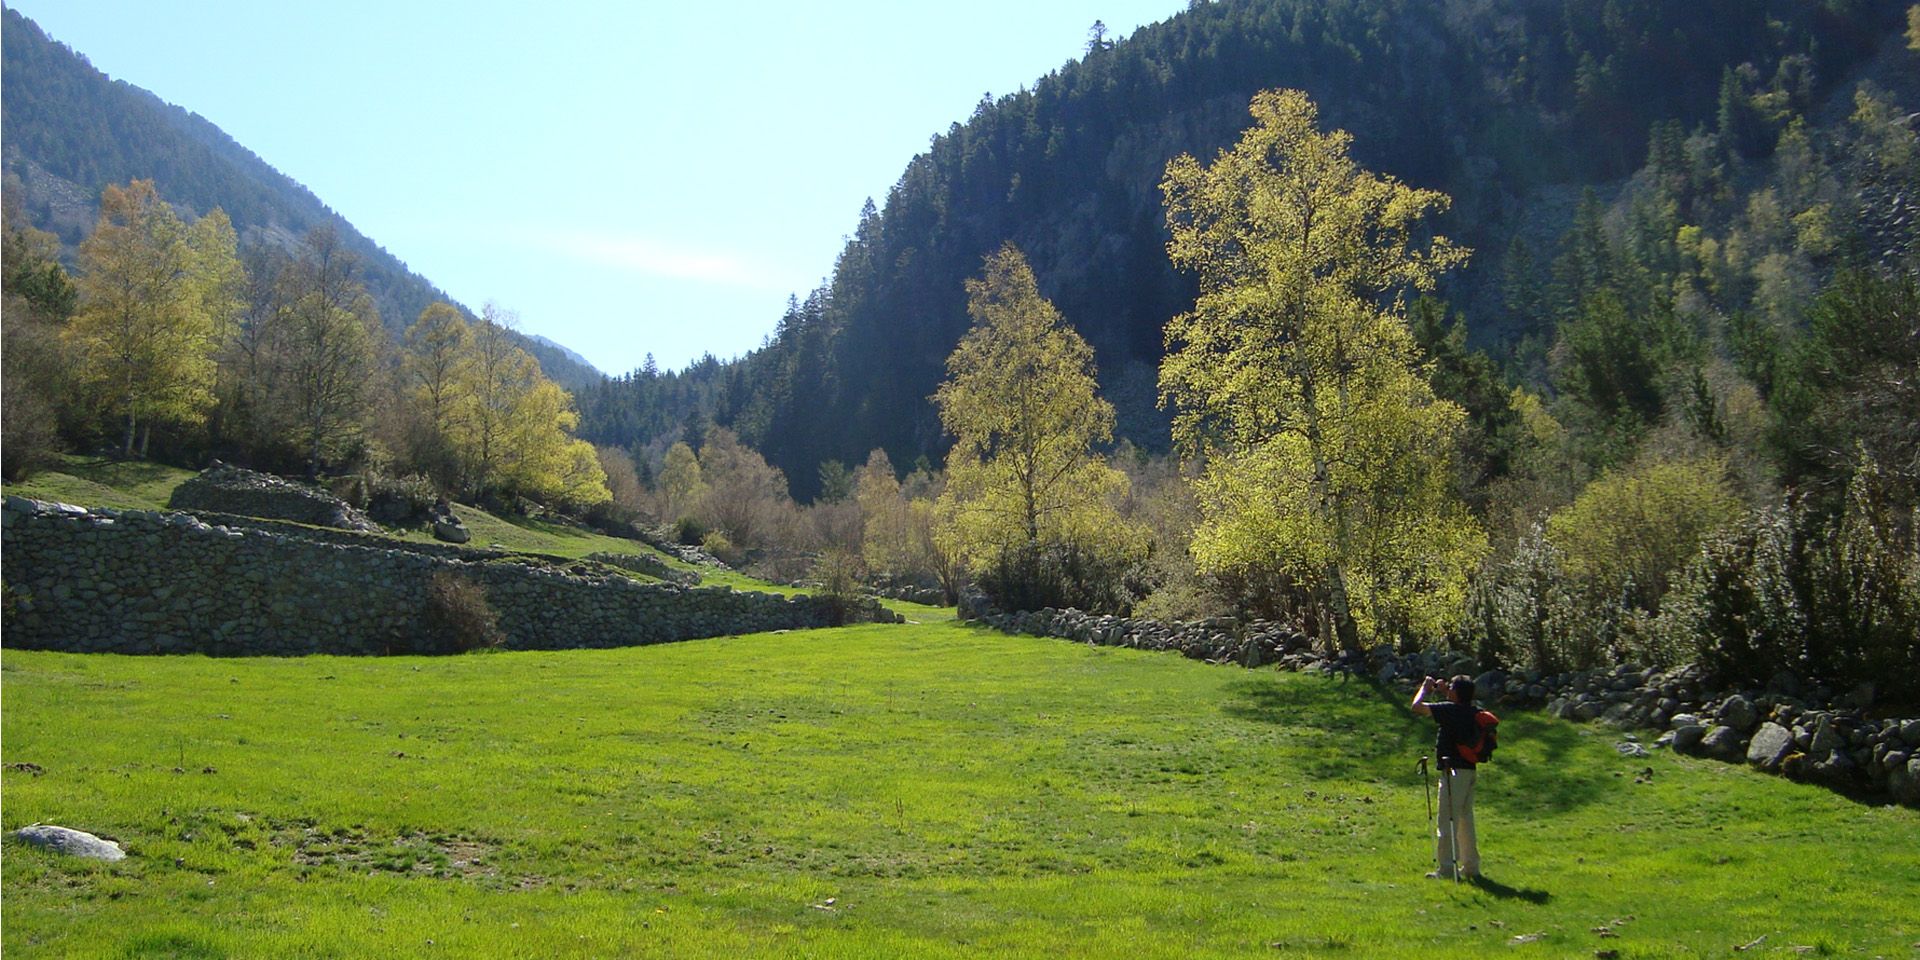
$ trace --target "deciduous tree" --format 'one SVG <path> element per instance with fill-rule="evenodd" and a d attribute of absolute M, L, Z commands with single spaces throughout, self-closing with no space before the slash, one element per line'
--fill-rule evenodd
<path fill-rule="evenodd" d="M 359 261 L 330 226 L 311 230 L 299 254 L 283 269 L 279 339 L 280 389 L 290 406 L 292 432 L 311 473 L 349 452 L 363 434 L 379 333 L 377 309 L 358 277 Z"/>
<path fill-rule="evenodd" d="M 940 501 L 943 539 L 976 570 L 995 563 L 1010 550 L 1063 544 L 1107 554 L 1130 548 L 1135 539 L 1111 505 L 1124 490 L 1127 478 L 1093 452 L 1093 445 L 1110 440 L 1114 408 L 1098 396 L 1091 348 L 1038 292 L 1035 278 L 1023 255 L 1010 243 L 988 258 L 982 275 L 965 283 L 974 324 L 947 360 L 948 376 L 934 397 L 946 430 L 957 438 L 947 465 L 948 483 Z"/>
<path fill-rule="evenodd" d="M 1356 645 L 1362 630 L 1377 637 L 1445 631 L 1461 616 L 1468 575 L 1486 549 L 1484 534 L 1452 489 L 1452 457 L 1465 416 L 1458 405 L 1435 398 L 1405 320 L 1404 291 L 1431 290 L 1439 273 L 1465 259 L 1467 252 L 1441 237 L 1419 239 L 1426 216 L 1445 207 L 1446 197 L 1361 170 L 1348 156 L 1349 135 L 1319 131 L 1315 107 L 1303 92 L 1261 92 L 1251 103 L 1256 124 L 1209 166 L 1183 154 L 1170 163 L 1163 186 L 1173 262 L 1200 275 L 1200 294 L 1193 309 L 1170 322 L 1161 379 L 1163 400 L 1175 406 L 1174 438 L 1188 455 L 1205 456 L 1206 470 L 1197 482 L 1203 517 L 1192 548 L 1202 571 L 1226 573 L 1277 569 L 1314 588 L 1341 645 Z"/>
<path fill-rule="evenodd" d="M 704 503 L 709 489 L 704 479 L 699 459 L 686 441 L 676 441 L 665 452 L 659 479 L 659 489 L 662 499 L 663 521 L 673 523 L 694 515 Z"/>
<path fill-rule="evenodd" d="M 190 229 L 159 196 L 151 181 L 135 181 L 126 187 L 110 186 L 103 191 L 100 217 L 92 234 L 81 245 L 80 308 L 66 332 L 79 354 L 82 378 L 103 414 L 123 424 L 123 453 L 145 452 L 147 431 L 153 424 L 200 424 L 214 401 L 214 349 L 218 315 L 233 305 L 226 286 L 238 273 L 233 232 L 223 216 L 204 218 L 202 224 Z"/>

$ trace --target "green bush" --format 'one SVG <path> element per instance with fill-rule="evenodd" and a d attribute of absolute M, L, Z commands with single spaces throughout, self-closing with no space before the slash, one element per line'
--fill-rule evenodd
<path fill-rule="evenodd" d="M 400 477 L 394 477 L 383 474 L 371 474 L 366 481 L 366 500 L 362 505 L 376 522 L 397 526 L 416 526 L 429 522 L 434 515 L 436 505 L 440 498 L 439 490 L 431 479 L 416 473 Z"/>
<path fill-rule="evenodd" d="M 481 585 L 451 572 L 443 571 L 435 574 L 429 579 L 423 615 L 426 630 L 425 653 L 463 653 L 481 649 L 497 649 L 505 644 L 506 638 L 498 623 L 498 618 Z"/>
<path fill-rule="evenodd" d="M 1510 665 L 1550 674 L 1571 670 L 1588 670 L 1624 662 L 1663 665 L 1677 664 L 1692 652 L 1688 645 L 1674 645 L 1652 616 L 1628 601 L 1633 594 L 1630 580 L 1617 593 L 1565 573 L 1564 559 L 1537 523 L 1518 543 L 1511 557 L 1482 571 L 1469 597 L 1469 621 L 1477 658 L 1487 666 Z"/>
<path fill-rule="evenodd" d="M 1555 512 L 1547 522 L 1547 537 L 1560 556 L 1560 566 L 1584 589 L 1603 599 L 1620 598 L 1622 602 L 1649 611 L 1657 610 L 1671 578 L 1696 553 L 1703 538 L 1739 519 L 1741 506 L 1726 480 L 1726 464 L 1714 458 L 1676 462 L 1660 462 L 1608 473 L 1587 486 L 1571 505 Z"/>
<path fill-rule="evenodd" d="M 690 516 L 686 516 L 679 519 L 673 526 L 673 539 L 680 544 L 687 546 L 699 546 L 704 543 L 708 535 L 708 529 L 705 524 Z"/>
<path fill-rule="evenodd" d="M 1678 582 L 1661 617 L 1660 629 L 1673 642 L 1689 642 L 1701 660 L 1729 679 L 1758 684 L 1782 671 L 1839 684 L 1875 683 L 1883 696 L 1920 702 L 1920 551 L 1912 515 L 1901 516 L 1873 496 L 1874 472 L 1867 468 L 1850 483 L 1845 507 L 1838 516 L 1824 516 L 1806 500 L 1793 500 L 1752 515 L 1734 529 L 1710 541 Z"/>
<path fill-rule="evenodd" d="M 860 562 L 857 556 L 847 551 L 838 548 L 826 551 L 814 565 L 810 578 L 819 585 L 814 595 L 827 603 L 830 626 L 841 626 L 846 624 L 865 597 L 860 580 Z"/>
<path fill-rule="evenodd" d="M 1131 564 L 1072 544 L 1028 545 L 1004 551 L 977 580 L 978 587 L 1002 610 L 1015 611 L 1070 607 L 1093 613 L 1125 615 L 1129 610 L 1133 597 L 1126 585 Z"/>

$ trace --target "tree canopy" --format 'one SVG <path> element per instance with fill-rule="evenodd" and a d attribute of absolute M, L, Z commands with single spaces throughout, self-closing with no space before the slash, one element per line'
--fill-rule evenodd
<path fill-rule="evenodd" d="M 1198 273 L 1201 292 L 1193 307 L 1167 326 L 1168 355 L 1161 369 L 1162 396 L 1175 409 L 1174 436 L 1182 450 L 1207 462 L 1198 484 L 1203 518 L 1192 549 L 1201 569 L 1275 568 L 1296 580 L 1325 614 L 1341 644 L 1355 645 L 1362 631 L 1377 637 L 1443 633 L 1457 614 L 1468 575 L 1486 548 L 1484 535 L 1453 489 L 1452 458 L 1466 414 L 1458 405 L 1435 397 L 1406 322 L 1404 291 L 1430 290 L 1441 272 L 1465 260 L 1466 252 L 1442 237 L 1420 238 L 1425 218 L 1446 206 L 1446 197 L 1361 170 L 1349 157 L 1349 135 L 1319 130 L 1315 104 L 1299 90 L 1260 93 L 1251 103 L 1255 126 L 1207 166 L 1184 154 L 1168 165 L 1164 189 L 1173 263 Z"/>

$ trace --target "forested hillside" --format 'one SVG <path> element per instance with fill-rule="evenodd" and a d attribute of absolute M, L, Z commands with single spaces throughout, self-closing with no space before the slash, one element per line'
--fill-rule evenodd
<path fill-rule="evenodd" d="M 798 496 L 813 494 L 820 462 L 859 463 L 877 446 L 899 463 L 940 458 L 948 442 L 928 401 L 967 322 L 962 284 L 1003 241 L 1026 252 L 1044 293 L 1095 348 L 1103 390 L 1118 408 L 1117 434 L 1151 450 L 1167 446 L 1167 418 L 1154 407 L 1165 322 L 1192 303 L 1194 283 L 1169 265 L 1159 183 L 1174 155 L 1212 156 L 1244 126 L 1247 99 L 1260 88 L 1301 88 L 1322 105 L 1325 123 L 1353 133 L 1355 158 L 1368 167 L 1450 195 L 1454 205 L 1434 226 L 1476 251 L 1440 292 L 1514 376 L 1546 387 L 1545 360 L 1560 320 L 1576 310 L 1592 286 L 1579 264 L 1602 239 L 1623 256 L 1661 261 L 1631 281 L 1643 293 L 1671 279 L 1679 227 L 1716 242 L 1722 270 L 1740 276 L 1687 306 L 1696 316 L 1733 315 L 1787 285 L 1801 305 L 1837 266 L 1910 248 L 1913 217 L 1899 224 L 1900 193 L 1856 163 L 1853 88 L 1868 71 L 1886 117 L 1904 117 L 1918 105 L 1900 27 L 1906 3 L 1893 0 L 1842 3 L 1606 0 L 1423 3 L 1412 0 L 1224 0 L 1202 3 L 1120 41 L 1094 40 L 1084 56 L 1016 93 L 986 100 L 911 161 L 882 206 L 863 210 L 827 284 L 792 305 L 760 351 L 718 369 L 672 374 L 642 370 L 582 396 L 583 433 L 599 443 L 658 450 L 690 421 L 726 424 L 788 474 Z M 1742 220 L 1755 197 L 1782 175 L 1776 147 L 1789 130 L 1826 164 L 1825 238 L 1797 260 L 1771 261 Z"/>
<path fill-rule="evenodd" d="M 307 189 L 282 174 L 199 115 L 168 104 L 138 86 L 108 78 L 70 48 L 51 39 L 31 21 L 11 9 L 4 11 L 4 120 L 0 128 L 9 191 L 20 192 L 20 206 L 32 225 L 60 237 L 67 258 L 95 222 L 102 188 L 139 179 L 152 179 L 164 199 L 194 217 L 219 207 L 230 217 L 243 245 L 289 251 L 314 228 L 331 227 L 362 263 L 362 279 L 387 330 L 397 336 L 430 303 L 446 300 L 446 295 L 325 205 Z M 575 391 L 601 378 L 599 372 L 561 350 L 526 337 L 517 339 L 551 378 Z"/>

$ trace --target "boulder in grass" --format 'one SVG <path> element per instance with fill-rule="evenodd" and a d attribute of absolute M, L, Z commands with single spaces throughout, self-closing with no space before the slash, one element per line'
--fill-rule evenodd
<path fill-rule="evenodd" d="M 1775 723 L 1763 723 L 1750 742 L 1747 753 L 1747 762 L 1760 769 L 1770 772 L 1777 771 L 1786 756 L 1795 745 L 1792 730 Z"/>
<path fill-rule="evenodd" d="M 1687 754 L 1696 754 L 1701 752 L 1700 745 L 1709 728 L 1696 722 L 1677 726 L 1672 732 L 1673 736 L 1672 745 L 1677 752 Z"/>
<path fill-rule="evenodd" d="M 452 512 L 451 505 L 447 499 L 442 496 L 431 509 L 431 530 L 434 537 L 440 541 L 458 544 L 464 544 L 470 541 L 471 534 L 462 521 Z"/>
<path fill-rule="evenodd" d="M 16 831 L 16 837 L 24 843 L 67 855 L 106 861 L 117 861 L 125 858 L 126 854 L 119 844 L 79 830 L 53 825 L 34 824 Z"/>
<path fill-rule="evenodd" d="M 1699 749 L 1706 756 L 1727 762 L 1734 763 L 1740 762 L 1744 755 L 1743 746 L 1739 733 L 1728 725 L 1720 725 L 1710 728 L 1700 742 Z"/>

